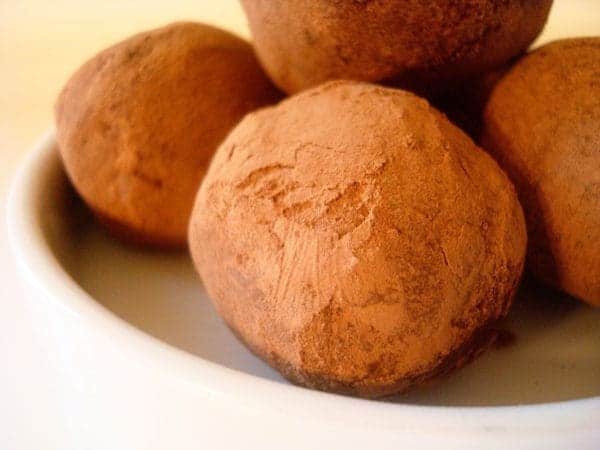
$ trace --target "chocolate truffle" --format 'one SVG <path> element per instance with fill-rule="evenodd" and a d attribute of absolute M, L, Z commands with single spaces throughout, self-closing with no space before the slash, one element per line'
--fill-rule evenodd
<path fill-rule="evenodd" d="M 495 87 L 485 110 L 482 142 L 514 181 L 525 212 L 529 231 L 528 268 L 543 281 L 593 305 L 600 306 L 600 38 L 579 38 L 559 41 L 546 45 L 523 58 Z"/>
<path fill-rule="evenodd" d="M 294 382 L 312 388 L 371 397 L 398 393 L 436 375 L 445 374 L 476 356 L 490 341 L 489 325 L 507 313 L 524 265 L 526 233 L 522 212 L 510 181 L 489 156 L 424 100 L 408 92 L 361 83 L 331 82 L 245 117 L 220 147 L 200 188 L 190 223 L 189 243 L 194 262 L 220 315 L 253 351 Z"/>
<path fill-rule="evenodd" d="M 240 0 L 247 14 L 259 58 L 266 70 L 277 85 L 290 94 L 328 80 L 339 78 L 383 82 L 425 93 L 438 92 L 458 81 L 499 66 L 526 49 L 543 28 L 553 0 L 436 0 L 426 1 L 404 0 L 369 1 L 311 0 L 301 1 L 279 0 Z"/>
<path fill-rule="evenodd" d="M 58 146 L 68 175 L 79 194 L 101 220 L 114 232 L 130 240 L 160 246 L 185 246 L 187 239 L 187 227 L 194 197 L 212 155 L 227 133 L 247 112 L 277 100 L 280 94 L 263 73 L 249 44 L 228 32 L 197 23 L 176 23 L 169 26 L 134 36 L 102 52 L 82 66 L 67 83 L 58 99 L 55 110 Z"/>

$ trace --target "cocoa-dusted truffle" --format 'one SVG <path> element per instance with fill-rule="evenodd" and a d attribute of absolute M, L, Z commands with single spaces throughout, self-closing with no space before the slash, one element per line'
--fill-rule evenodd
<path fill-rule="evenodd" d="M 442 90 L 455 82 L 499 66 L 526 49 L 543 28 L 553 0 L 468 0 L 464 1 L 442 0 L 418 1 L 410 0 L 364 1 L 308 0 L 304 1 L 276 0 L 241 0 L 247 15 L 259 58 L 275 83 L 286 92 L 293 93 L 327 80 L 340 78 L 384 82 L 426 93 Z"/>
<path fill-rule="evenodd" d="M 490 342 L 487 326 L 507 313 L 522 270 L 527 237 L 522 212 L 511 183 L 493 160 L 425 101 L 407 92 L 352 82 L 334 82 L 307 91 L 275 106 L 248 115 L 220 146 L 198 194 L 190 224 L 189 243 L 194 262 L 219 313 L 249 347 L 294 382 L 314 388 L 364 396 L 379 396 L 398 392 L 466 363 Z"/>
<path fill-rule="evenodd" d="M 116 233 L 130 240 L 162 246 L 185 246 L 188 221 L 196 191 L 213 152 L 231 128 L 248 112 L 278 99 L 280 95 L 263 73 L 248 43 L 229 33 L 209 26 L 192 23 L 176 23 L 166 27 L 134 36 L 104 51 L 82 66 L 67 83 L 56 104 L 57 139 L 66 171 L 78 192 L 101 220 Z"/>
<path fill-rule="evenodd" d="M 558 41 L 547 45 L 523 58 L 497 85 L 485 109 L 483 144 L 499 162 L 515 183 L 526 214 L 529 234 L 528 266 L 535 275 L 546 282 L 593 305 L 600 306 L 600 38 L 582 38 Z"/>

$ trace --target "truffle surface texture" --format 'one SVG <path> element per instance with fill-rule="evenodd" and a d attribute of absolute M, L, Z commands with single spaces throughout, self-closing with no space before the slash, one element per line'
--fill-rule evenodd
<path fill-rule="evenodd" d="M 546 45 L 520 60 L 495 87 L 485 110 L 482 144 L 497 160 L 514 182 L 526 215 L 529 235 L 528 268 L 541 280 L 595 306 L 600 306 L 600 37 L 561 40 Z"/>
<path fill-rule="evenodd" d="M 467 363 L 491 342 L 487 326 L 506 314 L 522 271 L 527 236 L 522 212 L 511 182 L 492 159 L 424 100 L 408 92 L 361 83 L 337 81 L 314 88 L 271 107 L 248 115 L 221 145 L 202 184 L 190 222 L 189 243 L 194 262 L 220 315 L 250 348 L 295 383 L 319 389 L 374 398 L 399 392 Z"/>
<path fill-rule="evenodd" d="M 280 95 L 263 72 L 249 44 L 228 32 L 197 23 L 176 23 L 166 27 L 136 35 L 102 52 L 86 63 L 71 77 L 58 98 L 55 109 L 58 146 L 68 175 L 79 194 L 95 213 L 115 234 L 135 242 L 167 247 L 184 247 L 187 241 L 187 226 L 195 194 L 213 153 L 229 131 L 247 112 L 278 100 Z"/>
<path fill-rule="evenodd" d="M 331 79 L 349 79 L 384 83 L 417 91 L 428 96 L 452 87 L 457 82 L 500 66 L 526 49 L 544 27 L 553 0 L 369 0 L 365 1 L 333 0 L 241 0 L 249 21 L 258 55 L 267 72 L 278 86 L 291 94 Z"/>

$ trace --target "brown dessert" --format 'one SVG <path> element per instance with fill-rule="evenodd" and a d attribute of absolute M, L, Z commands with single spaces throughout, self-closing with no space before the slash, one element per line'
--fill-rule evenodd
<path fill-rule="evenodd" d="M 301 1 L 279 0 L 242 0 L 261 62 L 275 83 L 289 94 L 337 78 L 384 82 L 428 94 L 443 90 L 458 81 L 500 66 L 528 48 L 544 26 L 553 0 L 468 0 L 458 1 L 444 0 L 418 1 L 412 0 L 362 1 L 311 0 Z"/>
<path fill-rule="evenodd" d="M 166 27 L 134 36 L 102 52 L 82 66 L 67 83 L 56 104 L 57 139 L 66 170 L 77 191 L 96 214 L 115 233 L 129 240 L 160 246 L 185 246 L 188 220 L 197 188 L 214 151 L 228 132 L 247 112 L 277 100 L 281 96 L 263 73 L 249 44 L 230 33 L 205 25 L 193 23 L 177 23 Z"/>
<path fill-rule="evenodd" d="M 220 146 L 199 191 L 190 224 L 189 243 L 194 262 L 220 315 L 250 348 L 294 382 L 313 388 L 372 397 L 398 393 L 463 365 L 483 350 L 495 335 L 488 327 L 507 313 L 524 265 L 526 234 L 523 214 L 511 183 L 495 162 L 463 133 L 424 100 L 408 92 L 361 83 L 332 82 L 307 91 L 269 108 L 247 115 Z"/>
<path fill-rule="evenodd" d="M 498 161 L 515 183 L 526 215 L 529 233 L 528 268 L 541 280 L 593 305 L 600 306 L 600 38 L 579 38 L 559 41 L 546 45 L 523 58 L 496 86 L 486 107 L 484 117 L 483 145 Z"/>

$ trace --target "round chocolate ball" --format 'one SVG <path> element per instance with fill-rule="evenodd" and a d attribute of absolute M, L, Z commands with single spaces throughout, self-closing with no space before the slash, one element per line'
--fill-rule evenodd
<path fill-rule="evenodd" d="M 229 131 L 247 112 L 276 101 L 281 96 L 262 71 L 249 44 L 228 32 L 197 23 L 176 23 L 166 27 L 136 35 L 102 52 L 86 63 L 72 76 L 59 96 L 55 109 L 58 147 L 68 175 L 77 191 L 98 217 L 115 233 L 129 240 L 153 245 L 184 247 L 187 240 L 187 226 L 195 194 L 214 151 Z"/>
<path fill-rule="evenodd" d="M 465 364 L 487 346 L 493 336 L 488 327 L 507 313 L 524 265 L 526 233 L 522 211 L 511 183 L 495 162 L 463 133 L 424 100 L 408 92 L 343 80 L 309 90 L 277 105 L 246 116 L 221 145 L 200 188 L 190 223 L 189 245 L 195 265 L 217 309 L 227 323 L 253 351 L 294 382 L 313 388 L 371 397 L 397 393 Z"/>
<path fill-rule="evenodd" d="M 309 0 L 303 1 L 278 0 L 240 0 L 247 14 L 259 58 L 266 70 L 277 85 L 290 94 L 332 79 L 348 79 L 383 82 L 429 94 L 442 91 L 459 81 L 499 66 L 526 49 L 543 28 L 553 0 L 439 0 L 425 1 L 403 0 L 366 1 Z"/>
<path fill-rule="evenodd" d="M 537 50 L 520 60 L 495 87 L 485 110 L 482 144 L 496 159 L 514 181 L 526 215 L 529 235 L 528 268 L 538 277 L 545 282 L 593 305 L 600 306 L 600 38 L 581 38 L 556 41 Z"/>

